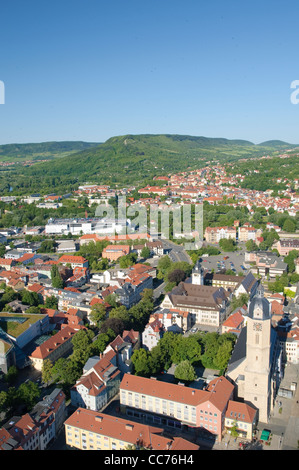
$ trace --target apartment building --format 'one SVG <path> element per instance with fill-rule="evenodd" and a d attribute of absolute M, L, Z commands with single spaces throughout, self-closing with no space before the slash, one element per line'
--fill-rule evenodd
<path fill-rule="evenodd" d="M 108 246 L 104 248 L 102 254 L 102 258 L 106 258 L 110 261 L 115 261 L 119 259 L 120 257 L 128 255 L 130 252 L 130 246 L 128 245 L 108 245 Z"/>
<path fill-rule="evenodd" d="M 144 289 L 153 289 L 153 277 L 146 273 L 140 274 L 131 273 L 126 279 L 124 283 L 121 287 L 116 289 L 115 293 L 120 303 L 125 306 L 129 309 L 130 308 L 141 300 L 141 294 Z"/>
<path fill-rule="evenodd" d="M 281 256 L 287 256 L 291 250 L 298 250 L 299 252 L 299 238 L 284 238 L 286 239 L 281 239 L 276 243 L 273 246 L 273 248 L 276 248 Z"/>
<path fill-rule="evenodd" d="M 73 270 L 74 269 L 78 267 L 81 268 L 88 268 L 89 265 L 88 260 L 81 256 L 62 255 L 59 259 L 58 262 L 64 265 L 70 264 Z"/>
<path fill-rule="evenodd" d="M 117 417 L 82 408 L 78 408 L 65 422 L 66 445 L 82 450 L 125 450 L 132 447 L 136 449 L 163 450 L 188 450 L 192 451 L 199 450 L 198 446 L 182 438 L 168 438 L 163 435 L 163 429 L 131 421 Z"/>
<path fill-rule="evenodd" d="M 34 350 L 29 357 L 34 368 L 41 371 L 45 360 L 48 359 L 54 364 L 56 360 L 69 354 L 72 350 L 72 343 L 71 341 L 76 332 L 76 330 L 66 325 L 64 328 L 48 339 Z"/>
<path fill-rule="evenodd" d="M 162 323 L 159 319 L 152 317 L 150 317 L 149 323 L 146 325 L 142 334 L 142 340 L 143 348 L 150 351 L 153 347 L 157 346 L 159 342 L 162 337 L 165 330 Z"/>
<path fill-rule="evenodd" d="M 65 396 L 61 389 L 55 388 L 51 394 L 47 396 L 35 406 L 31 412 L 20 417 L 16 415 L 8 420 L 0 430 L 0 450 L 45 450 L 57 435 L 63 425 L 66 415 Z"/>
<path fill-rule="evenodd" d="M 255 427 L 257 423 L 257 410 L 245 403 L 233 401 L 229 401 L 227 410 L 225 416 L 225 426 L 226 430 L 230 433 L 233 427 L 238 434 L 238 437 L 243 439 L 252 440 Z"/>
<path fill-rule="evenodd" d="M 96 356 L 89 358 L 83 369 L 83 374 L 71 390 L 71 401 L 73 406 L 78 407 L 82 407 L 96 411 L 102 409 L 114 395 L 118 394 L 121 374 L 120 370 L 108 359 L 116 354 L 113 353 L 103 357 Z"/>
<path fill-rule="evenodd" d="M 218 243 L 222 239 L 227 239 L 232 238 L 230 239 L 236 240 L 236 227 L 232 227 L 225 226 L 221 227 L 208 227 L 205 229 L 204 236 L 207 242 L 210 243 Z"/>
<path fill-rule="evenodd" d="M 162 324 L 165 331 L 173 331 L 179 333 L 184 333 L 191 328 L 191 316 L 188 311 L 183 311 L 172 309 L 168 309 L 160 309 L 150 316 L 149 323 L 154 319 L 158 319 Z"/>
<path fill-rule="evenodd" d="M 120 400 L 121 410 L 129 416 L 132 415 L 137 416 L 138 414 L 155 425 L 165 425 L 180 429 L 183 425 L 193 428 L 200 428 L 214 434 L 220 442 L 224 428 L 224 419 L 229 400 L 232 399 L 234 387 L 224 376 L 218 377 L 210 382 L 204 390 L 196 389 L 179 384 L 172 384 L 160 381 L 153 378 L 147 378 L 125 374 L 120 385 Z"/>
<path fill-rule="evenodd" d="M 241 242 L 246 242 L 250 240 L 256 241 L 256 239 L 260 237 L 262 233 L 262 230 L 254 228 L 254 227 L 247 225 L 245 225 L 241 227 L 238 227 L 238 240 Z"/>

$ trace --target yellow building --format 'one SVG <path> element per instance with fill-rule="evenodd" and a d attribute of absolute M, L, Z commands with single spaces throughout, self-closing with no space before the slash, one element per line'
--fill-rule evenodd
<path fill-rule="evenodd" d="M 247 404 L 240 402 L 233 401 L 229 401 L 227 410 L 225 416 L 225 425 L 226 431 L 230 433 L 235 430 L 239 437 L 245 439 L 252 440 L 253 436 L 253 432 L 256 424 L 257 416 L 257 410 Z"/>
<path fill-rule="evenodd" d="M 35 349 L 29 357 L 31 361 L 34 368 L 40 371 L 42 370 L 43 364 L 45 359 L 50 360 L 53 364 L 58 359 L 65 356 L 71 352 L 73 347 L 71 341 L 73 337 L 77 331 L 67 325 L 66 327 L 61 330 L 53 336 L 51 337 Z"/>
<path fill-rule="evenodd" d="M 66 445 L 82 450 L 121 450 L 130 449 L 132 446 L 138 449 L 145 448 L 155 450 L 178 450 L 182 449 L 187 450 L 199 450 L 198 446 L 183 439 L 172 438 L 167 438 L 162 435 L 163 429 L 131 421 L 117 417 L 82 408 L 78 408 L 65 422 Z"/>

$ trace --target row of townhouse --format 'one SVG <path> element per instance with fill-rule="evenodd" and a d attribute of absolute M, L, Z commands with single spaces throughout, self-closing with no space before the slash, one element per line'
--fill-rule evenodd
<path fill-rule="evenodd" d="M 65 395 L 61 389 L 57 388 L 36 405 L 31 412 L 19 417 L 15 416 L 9 419 L 0 430 L 0 450 L 45 450 L 49 445 L 55 439 L 62 428 L 66 418 L 66 404 Z"/>
<path fill-rule="evenodd" d="M 233 226 L 233 227 L 224 226 L 220 227 L 208 227 L 205 229 L 204 236 L 208 243 L 218 243 L 222 239 L 230 239 L 237 240 L 241 242 L 246 242 L 250 240 L 257 241 L 261 237 L 262 231 L 251 226 L 247 223 L 240 227 Z"/>
<path fill-rule="evenodd" d="M 204 236 L 207 242 L 210 243 L 218 243 L 222 239 L 231 239 L 236 240 L 237 234 L 236 227 L 232 227 L 224 226 L 222 227 L 208 227 L 205 229 Z"/>

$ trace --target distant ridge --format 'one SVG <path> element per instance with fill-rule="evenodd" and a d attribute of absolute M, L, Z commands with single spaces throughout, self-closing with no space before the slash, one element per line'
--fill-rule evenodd
<path fill-rule="evenodd" d="M 47 162 L 38 162 L 29 167 L 14 167 L 13 171 L 5 170 L 5 180 L 4 189 L 11 186 L 14 192 L 20 194 L 37 192 L 70 191 L 87 181 L 97 184 L 101 184 L 129 186 L 139 186 L 151 182 L 155 176 L 168 175 L 172 173 L 201 168 L 208 165 L 217 163 L 221 164 L 265 156 L 278 156 L 280 151 L 289 148 L 296 148 L 296 146 L 279 141 L 271 141 L 256 145 L 248 140 L 219 138 L 173 134 L 129 134 L 109 138 L 106 142 L 97 144 L 87 143 L 58 142 L 48 143 L 46 147 L 48 151 L 53 146 L 58 146 L 58 158 L 49 157 Z M 86 148 L 75 149 L 79 145 Z"/>
<path fill-rule="evenodd" d="M 69 153 L 77 152 L 100 145 L 97 143 L 93 143 L 81 141 L 49 141 L 51 142 L 31 143 L 20 143 L 0 145 L 0 160 L 11 160 L 15 159 L 20 161 L 26 159 L 49 158 L 59 156 L 64 156 Z"/>
<path fill-rule="evenodd" d="M 298 147 L 299 145 L 299 144 L 290 144 L 286 142 L 279 140 L 271 140 L 263 142 L 257 145 L 262 146 L 269 147 L 282 148 L 291 148 Z"/>

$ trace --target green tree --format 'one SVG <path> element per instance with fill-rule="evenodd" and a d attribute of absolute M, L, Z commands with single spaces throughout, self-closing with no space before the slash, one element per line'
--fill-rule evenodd
<path fill-rule="evenodd" d="M 47 297 L 45 301 L 45 307 L 51 309 L 58 309 L 58 300 L 54 295 L 50 295 L 52 296 Z"/>
<path fill-rule="evenodd" d="M 131 318 L 129 312 L 125 306 L 123 305 L 121 305 L 121 306 L 113 308 L 110 312 L 109 314 L 109 318 L 116 318 L 120 319 L 123 323 L 125 328 L 129 328 L 131 323 Z"/>
<path fill-rule="evenodd" d="M 105 320 L 106 316 L 106 309 L 104 305 L 99 303 L 97 303 L 93 305 L 90 313 L 90 318 L 93 323 L 98 326 Z"/>
<path fill-rule="evenodd" d="M 134 351 L 134 352 L 131 358 L 134 367 L 134 371 L 135 375 L 142 376 L 146 377 L 152 374 L 152 364 L 150 352 L 145 350 L 146 349 L 141 348 L 141 349 Z"/>
<path fill-rule="evenodd" d="M 192 335 L 188 337 L 184 337 L 181 335 L 177 335 L 173 344 L 173 352 L 171 357 L 172 363 L 178 364 L 186 360 L 187 360 L 191 363 L 199 362 L 201 357 L 202 349 L 201 345 L 195 336 Z"/>
<path fill-rule="evenodd" d="M 53 371 L 52 373 L 53 366 L 52 362 L 48 359 L 46 359 L 43 361 L 42 372 L 42 381 L 46 384 L 48 384 L 52 378 Z"/>
<path fill-rule="evenodd" d="M 27 381 L 29 382 L 22 383 L 18 388 L 17 394 L 17 398 L 18 402 L 25 405 L 28 411 L 29 410 L 33 408 L 33 407 L 37 402 L 40 395 L 40 393 L 39 388 L 37 384 L 31 381 Z"/>
<path fill-rule="evenodd" d="M 60 274 L 59 269 L 57 265 L 53 265 L 51 269 L 51 274 L 52 286 L 55 288 L 62 289 L 64 286 L 64 282 Z"/>
<path fill-rule="evenodd" d="M 17 369 L 15 365 L 12 365 L 8 370 L 4 377 L 6 383 L 9 385 L 13 384 L 17 377 L 18 373 Z"/>
<path fill-rule="evenodd" d="M 293 220 L 289 219 L 286 219 L 283 225 L 283 231 L 291 233 L 294 233 L 296 230 L 296 224 Z"/>
<path fill-rule="evenodd" d="M 145 246 L 141 251 L 141 257 L 145 259 L 149 258 L 151 253 L 149 248 Z"/>
<path fill-rule="evenodd" d="M 194 381 L 196 378 L 196 373 L 194 368 L 191 363 L 187 360 L 185 360 L 178 364 L 178 366 L 176 367 L 174 375 L 176 379 L 188 382 Z"/>
<path fill-rule="evenodd" d="M 249 299 L 249 295 L 244 293 L 242 295 L 241 293 L 238 297 L 234 296 L 233 297 L 231 301 L 231 309 L 234 310 L 248 304 Z"/>

